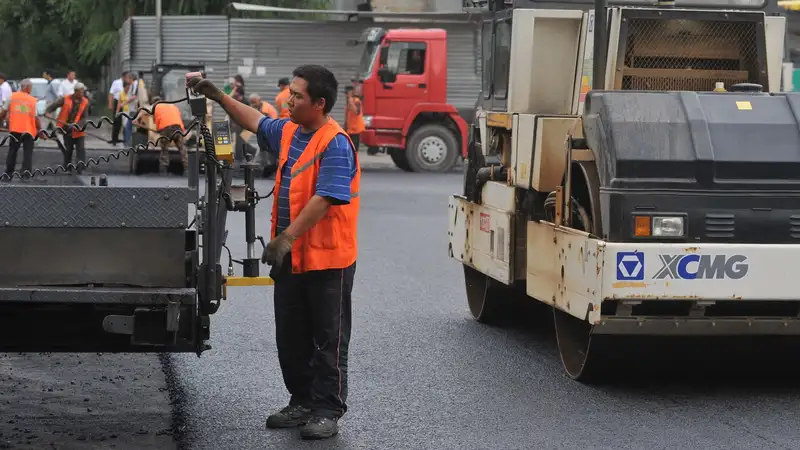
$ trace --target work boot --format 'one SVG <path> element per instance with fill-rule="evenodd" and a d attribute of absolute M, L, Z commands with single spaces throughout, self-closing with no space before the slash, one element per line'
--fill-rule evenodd
<path fill-rule="evenodd" d="M 324 417 L 311 417 L 305 427 L 304 425 L 300 432 L 302 439 L 309 440 L 316 440 L 327 439 L 337 435 L 339 430 L 338 424 L 338 420 Z"/>
<path fill-rule="evenodd" d="M 311 410 L 302 406 L 290 405 L 273 414 L 268 417 L 266 423 L 266 428 L 291 428 L 303 425 L 307 422 L 310 417 Z"/>

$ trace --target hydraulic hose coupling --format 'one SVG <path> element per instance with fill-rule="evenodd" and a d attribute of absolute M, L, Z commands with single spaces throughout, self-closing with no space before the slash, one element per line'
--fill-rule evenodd
<path fill-rule="evenodd" d="M 206 78 L 205 72 L 200 71 L 198 72 L 190 72 L 185 74 L 186 84 L 186 92 L 192 115 L 199 118 L 204 118 L 207 112 L 206 105 L 206 97 L 191 90 L 188 86 L 188 81 L 196 77 Z"/>

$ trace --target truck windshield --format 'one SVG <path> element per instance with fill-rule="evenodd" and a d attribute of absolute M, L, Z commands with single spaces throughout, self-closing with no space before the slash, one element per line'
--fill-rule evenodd
<path fill-rule="evenodd" d="M 366 42 L 359 66 L 359 78 L 363 80 L 369 77 L 372 72 L 377 56 L 380 47 L 378 42 Z"/>

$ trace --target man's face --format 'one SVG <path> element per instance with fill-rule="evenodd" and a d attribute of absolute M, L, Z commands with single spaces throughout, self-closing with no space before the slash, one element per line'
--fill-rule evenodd
<path fill-rule="evenodd" d="M 84 94 L 84 90 L 82 90 L 76 89 L 74 92 L 74 98 L 78 99 L 79 100 L 83 98 Z"/>
<path fill-rule="evenodd" d="M 299 78 L 294 78 L 289 86 L 290 94 L 288 101 L 288 107 L 290 114 L 292 120 L 297 123 L 302 124 L 310 123 L 317 119 L 323 114 L 324 100 L 320 100 L 317 102 L 313 102 L 308 94 L 307 90 L 308 84 L 306 80 Z"/>
<path fill-rule="evenodd" d="M 69 72 L 67 75 L 67 79 L 70 81 L 74 81 L 75 77 L 75 72 L 73 71 L 74 72 Z"/>
<path fill-rule="evenodd" d="M 254 108 L 258 109 L 260 106 L 260 99 L 256 98 L 250 98 L 249 101 L 250 105 Z"/>

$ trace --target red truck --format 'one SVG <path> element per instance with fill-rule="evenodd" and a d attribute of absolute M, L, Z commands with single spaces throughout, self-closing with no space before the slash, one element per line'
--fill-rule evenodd
<path fill-rule="evenodd" d="M 398 29 L 368 28 L 357 43 L 365 45 L 360 64 L 358 78 L 361 83 L 363 111 L 366 129 L 361 136 L 361 142 L 371 148 L 385 148 L 396 165 L 405 171 L 426 172 L 450 172 L 460 159 L 466 156 L 468 125 L 474 115 L 474 108 L 460 110 L 447 102 L 447 32 L 442 29 Z"/>

